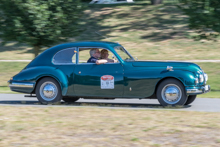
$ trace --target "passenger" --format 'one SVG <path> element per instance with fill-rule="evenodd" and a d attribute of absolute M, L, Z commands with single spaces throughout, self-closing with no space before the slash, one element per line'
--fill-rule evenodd
<path fill-rule="evenodd" d="M 114 63 L 115 61 L 111 59 L 108 58 L 109 54 L 108 55 L 108 50 L 104 49 L 101 51 L 101 59 L 105 59 L 110 63 Z"/>
<path fill-rule="evenodd" d="M 95 63 L 99 65 L 100 64 L 104 64 L 108 62 L 106 59 L 99 59 L 100 57 L 100 53 L 99 49 L 95 48 L 93 49 L 91 49 L 90 52 L 90 56 L 92 56 L 88 59 L 87 63 Z"/>

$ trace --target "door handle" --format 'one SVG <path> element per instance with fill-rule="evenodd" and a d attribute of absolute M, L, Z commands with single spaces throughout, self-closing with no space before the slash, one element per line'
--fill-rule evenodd
<path fill-rule="evenodd" d="M 81 71 L 79 71 L 79 74 L 81 74 Z"/>

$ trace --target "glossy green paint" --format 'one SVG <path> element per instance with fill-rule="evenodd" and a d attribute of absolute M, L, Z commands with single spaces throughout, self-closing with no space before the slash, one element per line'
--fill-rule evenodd
<path fill-rule="evenodd" d="M 200 87 L 206 83 L 201 83 L 195 86 L 195 79 L 199 73 L 204 73 L 199 66 L 193 63 L 177 62 L 132 61 L 129 62 L 123 61 L 114 49 L 115 46 L 122 46 L 118 43 L 106 42 L 76 42 L 74 43 L 68 43 L 59 45 L 46 50 L 38 56 L 18 74 L 13 77 L 13 81 L 30 82 L 34 83 L 35 87 L 38 81 L 43 77 L 52 77 L 57 80 L 60 84 L 63 96 L 77 96 L 106 97 L 113 98 L 111 97 L 140 98 L 145 98 L 150 96 L 154 94 L 157 86 L 163 79 L 169 78 L 173 78 L 177 79 L 182 82 L 185 87 Z M 77 61 L 78 59 L 78 47 L 94 47 L 106 49 L 110 50 L 118 59 L 120 63 L 111 64 L 109 63 L 100 65 L 92 64 L 81 64 L 59 65 L 54 65 L 52 62 L 53 56 L 59 51 L 63 49 L 70 48 L 75 48 L 77 52 Z M 115 80 L 114 85 L 114 89 L 101 89 L 100 84 L 100 78 L 104 75 L 110 75 L 114 76 Z M 172 66 L 174 71 L 168 71 L 166 66 Z M 28 93 L 33 93 L 34 87 L 33 90 L 30 92 L 30 89 L 26 91 L 19 91 L 21 92 Z"/>
<path fill-rule="evenodd" d="M 117 63 L 113 64 L 104 64 L 100 65 L 92 64 L 82 64 L 76 65 L 76 66 L 74 74 L 75 78 L 74 79 L 74 92 L 76 96 L 86 96 L 111 97 L 123 97 L 124 79 L 123 72 L 123 68 L 121 64 L 120 63 Z M 114 89 L 101 89 L 101 82 L 100 78 L 104 75 L 110 75 L 114 76 Z"/>
<path fill-rule="evenodd" d="M 68 87 L 68 80 L 63 72 L 57 68 L 48 66 L 35 66 L 37 67 L 27 68 L 23 70 L 18 74 L 13 77 L 13 81 L 17 81 L 17 82 L 21 81 L 25 83 L 32 82 L 30 83 L 34 83 L 34 87 L 32 88 L 32 92 L 33 91 L 36 85 L 36 82 L 40 79 L 44 77 L 51 77 L 55 79 L 59 82 L 60 85 L 62 90 L 62 94 L 65 95 L 67 93 Z"/>
<path fill-rule="evenodd" d="M 192 63 L 188 63 L 178 62 L 179 63 L 171 62 L 160 62 L 140 61 L 137 61 L 133 62 L 125 62 L 124 64 L 124 68 L 125 74 L 124 72 L 125 83 L 124 96 L 127 97 L 133 97 L 139 95 L 137 96 L 144 97 L 148 97 L 154 94 L 157 84 L 162 80 L 166 78 L 173 78 L 177 79 L 182 82 L 184 86 L 191 86 L 195 85 L 195 75 L 193 71 L 197 71 L 197 66 L 192 65 Z M 167 66 L 173 66 L 173 71 L 169 71 L 167 70 Z M 130 92 L 130 88 L 132 89 Z M 201 85 L 203 85 L 202 82 Z"/>

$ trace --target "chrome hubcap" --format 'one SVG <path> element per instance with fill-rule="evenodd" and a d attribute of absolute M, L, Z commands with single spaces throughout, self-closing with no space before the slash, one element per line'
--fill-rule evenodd
<path fill-rule="evenodd" d="M 173 84 L 169 84 L 165 86 L 162 90 L 161 95 L 164 101 L 169 104 L 175 104 L 180 101 L 181 97 L 182 97 L 182 93 L 181 90 L 177 85 Z"/>
<path fill-rule="evenodd" d="M 40 88 L 40 94 L 43 99 L 47 101 L 51 101 L 55 99 L 57 95 L 58 90 L 56 86 L 53 82 L 46 82 L 42 84 Z"/>

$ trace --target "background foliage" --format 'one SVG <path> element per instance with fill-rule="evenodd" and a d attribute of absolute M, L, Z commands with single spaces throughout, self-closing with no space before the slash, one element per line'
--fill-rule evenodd
<path fill-rule="evenodd" d="M 39 52 L 40 48 L 44 46 L 48 46 L 65 40 L 69 37 L 76 35 L 81 31 L 78 26 L 79 26 L 79 21 L 82 14 L 83 8 L 82 4 L 81 4 L 80 0 L 42 0 L 38 1 L 34 0 L 0 0 L 0 33 L 1 31 L 0 38 L 6 41 L 17 41 L 21 43 L 25 43 L 30 45 L 34 47 L 35 57 Z"/>
<path fill-rule="evenodd" d="M 194 38 L 199 39 L 213 39 L 219 36 L 220 30 L 220 1 L 218 0 L 178 0 L 180 1 L 179 8 L 183 10 L 185 13 L 185 14 L 189 16 L 189 26 L 191 29 L 195 29 L 200 34 Z"/>

